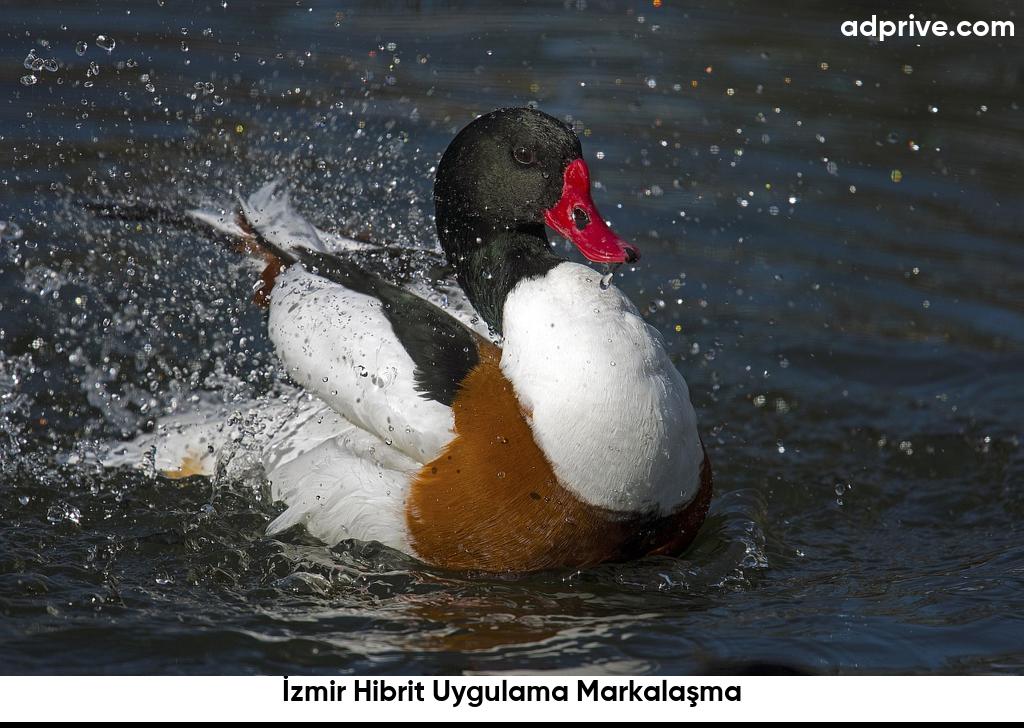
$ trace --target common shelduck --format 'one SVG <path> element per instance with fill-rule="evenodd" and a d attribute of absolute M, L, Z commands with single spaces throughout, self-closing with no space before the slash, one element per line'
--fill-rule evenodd
<path fill-rule="evenodd" d="M 460 290 L 450 283 L 445 297 L 428 288 L 400 287 L 358 267 L 350 251 L 370 245 L 319 230 L 296 213 L 278 184 L 267 185 L 228 215 L 195 209 L 191 216 L 241 240 L 264 264 L 261 296 L 269 301 L 269 335 L 284 368 L 304 393 L 238 408 L 233 418 L 186 414 L 160 422 L 156 432 L 107 453 L 106 464 L 137 463 L 145 452 L 164 476 L 214 475 L 232 441 L 244 436 L 274 499 L 288 506 L 267 528 L 270 535 L 299 524 L 329 544 L 345 539 L 376 540 L 440 567 L 489 573 L 590 565 L 652 554 L 678 554 L 692 542 L 708 511 L 713 479 L 685 382 L 668 356 L 662 338 L 606 275 L 560 256 L 547 237 L 545 224 L 573 242 L 587 260 L 607 264 L 633 262 L 639 251 L 615 235 L 595 208 L 579 139 L 565 123 L 533 109 L 511 107 L 480 116 L 456 135 L 437 166 L 434 193 L 437 235 Z"/>

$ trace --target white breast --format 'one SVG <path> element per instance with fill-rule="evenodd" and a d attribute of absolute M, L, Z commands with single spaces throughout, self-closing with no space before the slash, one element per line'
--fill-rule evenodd
<path fill-rule="evenodd" d="M 532 414 L 532 431 L 561 482 L 590 504 L 626 512 L 658 511 L 662 515 L 691 500 L 698 491 L 703 455 L 687 385 L 670 360 L 659 333 L 643 320 L 633 304 L 614 285 L 602 289 L 600 274 L 588 267 L 566 262 L 555 267 L 545 276 L 521 281 L 507 297 L 504 309 L 504 343 L 501 366 L 526 411 Z"/>

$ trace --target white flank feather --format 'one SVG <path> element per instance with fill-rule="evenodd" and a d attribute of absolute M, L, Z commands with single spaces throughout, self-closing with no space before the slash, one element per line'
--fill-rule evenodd
<path fill-rule="evenodd" d="M 269 331 L 277 353 L 286 365 L 289 375 L 306 390 L 313 393 L 346 419 L 372 433 L 417 462 L 425 463 L 437 455 L 452 436 L 453 420 L 450 407 L 426 398 L 415 388 L 414 363 L 394 333 L 379 300 L 353 291 L 314 275 L 295 265 L 278 277 L 271 300 Z"/>
<path fill-rule="evenodd" d="M 332 544 L 344 539 L 374 540 L 408 552 L 404 510 L 405 499 L 410 481 L 421 465 L 389 446 L 379 438 L 334 414 L 335 424 L 341 426 L 340 432 L 312 449 L 268 471 L 273 499 L 287 503 L 288 508 L 269 525 L 267 531 L 271 535 L 300 523 L 315 537 Z"/>

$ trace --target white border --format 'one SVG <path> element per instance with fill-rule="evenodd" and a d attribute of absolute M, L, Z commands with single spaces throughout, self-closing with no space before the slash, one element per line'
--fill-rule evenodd
<path fill-rule="evenodd" d="M 381 680 L 392 686 L 423 683 L 424 702 L 339 701 L 333 702 L 284 702 L 283 677 L 88 677 L 0 677 L 5 721 L 83 720 L 122 721 L 285 721 L 312 720 L 338 722 L 399 720 L 404 721 L 489 721 L 502 720 L 586 722 L 621 721 L 888 721 L 1007 720 L 1019 718 L 1022 677 L 872 677 L 868 676 L 760 677 L 695 677 L 641 678 L 561 676 L 446 677 L 289 677 L 289 685 L 345 686 L 349 696 L 358 681 Z M 740 686 L 740 702 L 702 702 L 693 707 L 687 702 L 577 702 L 576 682 L 598 679 L 602 688 L 628 684 L 661 685 L 664 679 L 672 685 Z M 475 707 L 436 702 L 431 695 L 435 685 L 445 683 L 456 687 L 516 685 L 568 686 L 569 702 L 497 702 Z"/>

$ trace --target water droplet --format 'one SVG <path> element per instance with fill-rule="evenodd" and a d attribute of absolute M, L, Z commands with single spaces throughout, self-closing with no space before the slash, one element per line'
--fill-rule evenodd
<path fill-rule="evenodd" d="M 101 48 L 107 51 L 108 53 L 113 51 L 116 45 L 115 40 L 111 37 L 101 34 L 96 37 L 96 45 Z"/>
<path fill-rule="evenodd" d="M 47 520 L 51 523 L 55 524 L 66 521 L 79 525 L 81 518 L 81 513 L 79 509 L 74 506 L 67 504 L 58 504 L 50 507 L 47 513 Z"/>
<path fill-rule="evenodd" d="M 22 238 L 24 233 L 18 225 L 10 221 L 0 220 L 0 242 L 11 242 L 16 241 Z"/>
<path fill-rule="evenodd" d="M 28 74 L 21 77 L 20 82 L 26 86 L 30 86 L 36 84 L 38 80 L 36 76 L 32 74 Z"/>
<path fill-rule="evenodd" d="M 86 52 L 88 48 L 87 42 L 83 41 L 79 41 L 75 47 L 75 51 L 78 56 L 83 56 Z"/>

